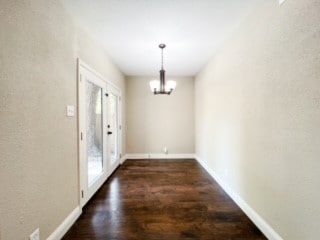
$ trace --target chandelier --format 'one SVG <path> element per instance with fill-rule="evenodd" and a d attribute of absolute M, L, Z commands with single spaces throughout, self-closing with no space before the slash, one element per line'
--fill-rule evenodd
<path fill-rule="evenodd" d="M 167 46 L 164 44 L 160 44 L 159 47 L 161 50 L 161 65 L 160 76 L 160 80 L 154 80 L 150 81 L 150 86 L 151 90 L 155 95 L 160 94 L 165 94 L 170 95 L 173 90 L 174 90 L 176 86 L 176 82 L 171 80 L 170 80 L 166 82 L 165 79 L 165 71 L 163 67 L 163 49 Z"/>

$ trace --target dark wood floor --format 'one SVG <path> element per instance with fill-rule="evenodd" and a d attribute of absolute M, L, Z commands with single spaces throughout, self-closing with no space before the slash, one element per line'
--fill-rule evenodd
<path fill-rule="evenodd" d="M 218 185 L 195 160 L 127 160 L 103 186 L 90 201 L 84 209 L 81 216 L 65 236 L 64 240 L 112 239 L 131 240 L 161 240 L 196 239 L 217 240 L 240 239 L 251 240 L 266 239 L 256 227 Z"/>

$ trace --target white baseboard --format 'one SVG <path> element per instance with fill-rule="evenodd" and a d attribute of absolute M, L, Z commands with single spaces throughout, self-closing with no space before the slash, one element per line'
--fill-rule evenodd
<path fill-rule="evenodd" d="M 65 219 L 58 227 L 47 239 L 48 240 L 60 240 L 66 233 L 78 218 L 81 215 L 82 211 L 79 206 L 75 208 Z"/>
<path fill-rule="evenodd" d="M 125 159 L 195 159 L 195 154 L 160 154 L 148 153 L 145 153 L 141 154 L 127 154 L 125 155 Z"/>
<path fill-rule="evenodd" d="M 202 166 L 216 181 L 233 200 L 242 210 L 255 224 L 263 233 L 269 240 L 283 240 L 283 239 L 265 220 L 252 208 L 234 191 L 203 161 L 196 156 L 196 158 L 195 158 Z"/>

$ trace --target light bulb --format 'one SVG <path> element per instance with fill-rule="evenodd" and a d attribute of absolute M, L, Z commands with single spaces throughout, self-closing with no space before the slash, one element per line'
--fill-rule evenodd
<path fill-rule="evenodd" d="M 166 82 L 166 86 L 165 87 L 166 91 L 170 91 L 174 90 L 176 86 L 176 82 L 172 80 L 170 80 Z"/>
<path fill-rule="evenodd" d="M 152 92 L 159 91 L 160 89 L 160 81 L 158 80 L 153 80 L 148 84 L 150 84 L 150 88 Z"/>

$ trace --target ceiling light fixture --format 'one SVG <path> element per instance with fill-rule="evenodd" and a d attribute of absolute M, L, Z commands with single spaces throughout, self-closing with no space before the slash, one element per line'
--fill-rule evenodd
<path fill-rule="evenodd" d="M 171 80 L 166 83 L 165 80 L 165 71 L 163 67 L 163 49 L 167 46 L 164 44 L 160 44 L 159 47 L 161 50 L 161 64 L 160 77 L 160 81 L 158 80 L 154 80 L 150 81 L 150 86 L 151 90 L 155 95 L 160 94 L 166 94 L 170 95 L 173 90 L 174 90 L 176 86 L 176 82 Z"/>

